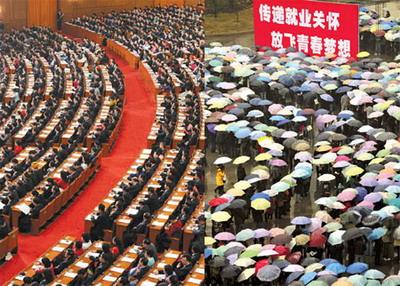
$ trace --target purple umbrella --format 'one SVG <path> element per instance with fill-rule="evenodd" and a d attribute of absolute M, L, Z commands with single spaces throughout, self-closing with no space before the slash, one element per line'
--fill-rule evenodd
<path fill-rule="evenodd" d="M 259 238 L 268 237 L 270 236 L 270 232 L 267 230 L 263 228 L 258 228 L 260 229 L 257 229 L 253 232 L 255 233 L 254 238 Z"/>
<path fill-rule="evenodd" d="M 207 128 L 210 133 L 214 134 L 216 133 L 215 128 L 217 125 L 215 124 L 207 124 Z"/>
<path fill-rule="evenodd" d="M 368 187 L 375 187 L 378 183 L 375 177 L 371 176 L 366 176 L 368 177 L 364 177 L 360 180 L 360 184 L 363 186 Z"/>
<path fill-rule="evenodd" d="M 287 166 L 287 164 L 284 160 L 280 159 L 274 159 L 270 161 L 270 165 L 273 166 L 281 167 L 286 166 Z"/>
<path fill-rule="evenodd" d="M 215 234 L 215 239 L 222 241 L 231 241 L 236 239 L 235 235 L 229 232 L 221 232 L 216 235 Z"/>
<path fill-rule="evenodd" d="M 311 223 L 311 219 L 307 217 L 303 216 L 299 216 L 292 219 L 291 224 L 298 225 L 307 225 Z"/>
<path fill-rule="evenodd" d="M 374 193 L 371 193 L 365 196 L 364 199 L 366 201 L 374 203 L 378 202 L 383 199 L 381 194 L 377 192 L 372 192 Z"/>

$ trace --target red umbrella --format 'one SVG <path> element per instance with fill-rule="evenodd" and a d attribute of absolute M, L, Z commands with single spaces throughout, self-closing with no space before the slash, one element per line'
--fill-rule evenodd
<path fill-rule="evenodd" d="M 228 202 L 228 199 L 219 197 L 218 198 L 214 198 L 209 201 L 209 205 L 213 207 L 223 204 Z"/>
<path fill-rule="evenodd" d="M 301 252 L 297 251 L 299 252 L 294 252 L 286 256 L 286 260 L 292 264 L 298 264 L 299 260 L 300 261 L 302 254 L 301 256 Z"/>
<path fill-rule="evenodd" d="M 341 148 L 339 145 L 338 147 L 334 147 L 329 151 L 335 153 L 339 151 Z"/>
<path fill-rule="evenodd" d="M 317 248 L 323 247 L 326 241 L 326 237 L 319 232 L 313 232 L 310 237 L 309 246 L 312 247 L 319 247 Z"/>
<path fill-rule="evenodd" d="M 288 247 L 280 245 L 277 245 L 274 249 L 277 253 L 278 251 L 278 255 L 275 256 L 285 256 L 290 254 L 290 251 Z"/>
<path fill-rule="evenodd" d="M 255 267 L 256 273 L 262 268 L 270 263 L 268 259 L 264 259 L 259 261 L 255 264 Z"/>

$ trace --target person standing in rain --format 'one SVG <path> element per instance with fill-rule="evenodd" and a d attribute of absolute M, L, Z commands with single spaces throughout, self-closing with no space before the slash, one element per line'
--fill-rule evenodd
<path fill-rule="evenodd" d="M 218 165 L 215 179 L 216 186 L 215 193 L 216 196 L 221 195 L 224 193 L 224 187 L 226 180 L 226 178 L 225 169 L 223 165 Z"/>

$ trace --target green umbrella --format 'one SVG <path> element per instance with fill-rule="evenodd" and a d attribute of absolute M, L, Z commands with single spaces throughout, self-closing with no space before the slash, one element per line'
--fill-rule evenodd
<path fill-rule="evenodd" d="M 306 285 L 309 286 L 328 286 L 328 284 L 324 281 L 318 280 L 314 280 L 316 281 L 313 281 Z"/>
<path fill-rule="evenodd" d="M 240 256 L 240 258 L 249 258 L 256 257 L 260 252 L 261 251 L 257 250 L 249 249 L 251 250 L 247 250 L 243 252 Z"/>
<path fill-rule="evenodd" d="M 393 275 L 388 277 L 382 282 L 382 286 L 396 286 L 400 285 L 400 276 L 396 275 Z"/>
<path fill-rule="evenodd" d="M 377 280 L 369 280 L 368 279 L 367 284 L 364 285 L 366 286 L 381 286 L 381 282 Z"/>
<path fill-rule="evenodd" d="M 224 63 L 218 60 L 214 59 L 215 60 L 211 60 L 209 63 L 209 65 L 213 67 L 222 66 L 223 64 Z"/>
<path fill-rule="evenodd" d="M 251 239 L 252 237 L 253 239 L 255 234 L 253 230 L 249 229 L 245 229 L 236 234 L 236 240 L 239 241 L 245 241 Z"/>
<path fill-rule="evenodd" d="M 223 256 L 225 251 L 229 248 L 225 245 L 221 246 L 216 249 L 212 249 L 214 250 L 212 251 L 214 256 Z"/>
<path fill-rule="evenodd" d="M 353 275 L 349 277 L 348 276 L 348 280 L 354 285 L 352 286 L 364 286 L 366 284 L 367 280 L 363 275 L 362 275 L 356 274 L 358 275 Z"/>

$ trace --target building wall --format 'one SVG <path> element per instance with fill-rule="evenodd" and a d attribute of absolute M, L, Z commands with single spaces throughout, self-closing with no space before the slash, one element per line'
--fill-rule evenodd
<path fill-rule="evenodd" d="M 10 30 L 11 28 L 15 28 L 19 29 L 26 25 L 27 15 L 27 0 L 0 0 L 0 20 L 5 23 L 6 30 Z"/>

